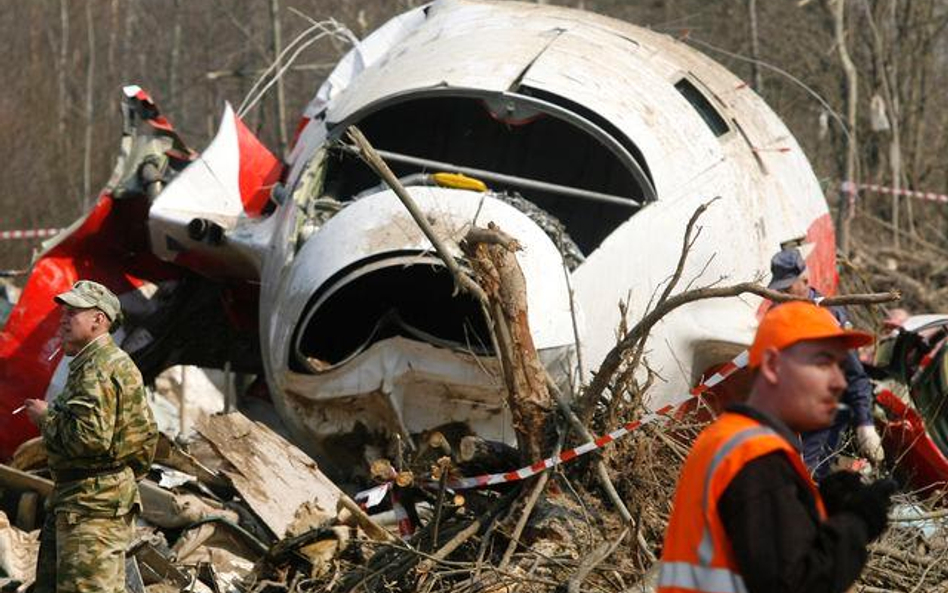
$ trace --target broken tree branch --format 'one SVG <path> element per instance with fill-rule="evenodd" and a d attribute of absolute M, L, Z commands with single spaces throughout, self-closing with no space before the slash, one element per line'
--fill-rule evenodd
<path fill-rule="evenodd" d="M 656 307 L 668 300 L 673 290 L 679 283 L 684 272 L 686 262 L 691 249 L 701 232 L 700 226 L 695 233 L 695 228 L 699 219 L 703 214 L 715 201 L 719 200 L 721 196 L 717 196 L 702 204 L 694 211 L 687 224 L 682 240 L 682 246 L 676 268 L 659 298 Z M 639 366 L 645 351 L 645 342 L 648 336 L 648 331 L 642 333 L 632 351 L 631 359 L 628 368 L 627 379 L 631 379 L 633 373 Z M 587 401 L 587 406 L 581 409 L 584 423 L 588 422 L 595 407 L 594 402 Z M 611 417 L 621 399 L 616 396 L 610 404 L 609 416 Z M 639 389 L 636 404 L 640 403 L 644 389 Z"/>
<path fill-rule="evenodd" d="M 350 126 L 347 131 L 347 135 L 356 145 L 359 157 L 383 179 L 407 209 L 416 223 L 434 247 L 454 279 L 456 288 L 459 288 L 472 295 L 483 303 L 487 303 L 487 298 L 480 286 L 461 270 L 450 251 L 428 222 L 424 215 L 405 188 L 378 153 L 371 145 L 359 129 L 354 126 Z"/>
<path fill-rule="evenodd" d="M 353 519 L 372 540 L 383 542 L 390 542 L 397 541 L 396 537 L 373 521 L 371 518 L 358 504 L 345 494 L 341 494 L 338 505 L 350 513 Z M 345 522 L 342 517 L 339 522 Z"/>
<path fill-rule="evenodd" d="M 417 571 L 422 574 L 429 572 L 435 564 L 444 560 L 455 550 L 477 533 L 486 522 L 488 518 L 482 518 L 477 519 L 458 533 L 442 547 L 418 565 Z"/>
<path fill-rule="evenodd" d="M 703 299 L 735 297 L 744 294 L 755 294 L 775 302 L 787 302 L 795 300 L 805 300 L 766 288 L 754 282 L 746 282 L 724 287 L 708 287 L 696 289 L 677 294 L 660 303 L 636 324 L 619 343 L 608 352 L 593 379 L 583 395 L 583 409 L 592 407 L 601 396 L 614 374 L 621 366 L 625 353 L 636 344 L 641 337 L 647 334 L 660 319 L 672 311 L 684 305 Z M 887 303 L 898 300 L 901 296 L 899 292 L 858 294 L 824 298 L 819 304 L 823 307 L 858 304 L 862 305 Z"/>
<path fill-rule="evenodd" d="M 698 229 L 698 233 L 692 236 L 698 220 L 709 207 L 716 201 L 720 199 L 719 195 L 700 205 L 694 212 L 687 223 L 682 242 L 682 247 L 675 270 L 658 301 L 660 303 L 668 299 L 674 289 L 682 276 L 687 258 L 692 246 L 700 234 L 701 228 Z"/>
<path fill-rule="evenodd" d="M 594 436 L 579 419 L 570 406 L 550 375 L 546 373 L 547 385 L 561 412 L 575 431 L 587 442 L 591 442 L 595 440 Z M 618 493 L 608 474 L 608 469 L 601 458 L 596 460 L 596 473 L 601 486 L 626 523 L 631 523 L 632 515 Z"/>
<path fill-rule="evenodd" d="M 546 371 L 539 359 L 528 322 L 526 291 L 526 283 L 515 254 L 520 245 L 490 222 L 488 229 L 477 229 L 465 237 L 462 246 L 479 284 L 487 296 L 499 348 L 496 355 L 502 362 L 509 404 L 523 462 L 532 462 L 543 457 L 545 450 L 545 441 L 552 403 L 546 380 Z"/>
<path fill-rule="evenodd" d="M 600 545 L 582 561 L 573 577 L 569 581 L 567 589 L 568 593 L 580 593 L 582 584 L 595 567 L 602 562 L 612 554 L 625 538 L 630 528 L 626 527 L 614 542 L 604 542 Z"/>
<path fill-rule="evenodd" d="M 516 550 L 525 527 L 535 505 L 546 486 L 549 476 L 549 472 L 544 472 L 539 475 L 535 484 L 526 503 L 523 511 L 516 525 L 501 561 L 498 567 L 500 571 L 506 569 Z"/>
<path fill-rule="evenodd" d="M 443 506 L 446 487 L 447 479 L 451 464 L 451 458 L 446 456 L 438 459 L 437 463 L 439 471 L 438 480 L 438 490 L 433 520 L 432 548 L 435 549 L 439 544 L 439 528 L 442 516 Z"/>

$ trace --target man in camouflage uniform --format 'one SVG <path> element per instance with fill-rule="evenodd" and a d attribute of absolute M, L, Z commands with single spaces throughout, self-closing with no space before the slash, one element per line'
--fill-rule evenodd
<path fill-rule="evenodd" d="M 141 374 L 131 358 L 114 343 L 109 332 L 120 321 L 121 309 L 117 296 L 99 283 L 81 280 L 68 291 L 54 297 L 61 308 L 60 334 L 65 355 L 73 356 L 65 389 L 48 408 L 45 401 L 26 399 L 26 412 L 42 433 L 55 486 L 47 502 L 47 518 L 42 530 L 35 593 L 124 592 L 124 554 L 134 532 L 134 520 L 142 508 L 136 481 L 145 475 L 153 458 L 158 430 L 147 402 Z"/>

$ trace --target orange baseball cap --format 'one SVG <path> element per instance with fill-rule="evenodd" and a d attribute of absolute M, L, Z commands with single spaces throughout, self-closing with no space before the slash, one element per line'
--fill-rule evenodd
<path fill-rule="evenodd" d="M 865 332 L 843 329 L 828 309 L 806 301 L 792 301 L 772 308 L 766 313 L 759 325 L 754 341 L 749 350 L 749 368 L 755 368 L 760 365 L 763 352 L 769 348 L 784 349 L 801 341 L 837 338 L 844 342 L 848 348 L 854 348 L 871 343 L 874 339 L 873 335 Z"/>

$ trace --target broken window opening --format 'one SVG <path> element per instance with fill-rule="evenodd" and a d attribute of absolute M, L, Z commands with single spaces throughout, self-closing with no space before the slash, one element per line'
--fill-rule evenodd
<path fill-rule="evenodd" d="M 490 336 L 477 301 L 465 293 L 454 295 L 454 282 L 450 273 L 441 265 L 416 253 L 408 257 L 394 257 L 388 253 L 386 258 L 375 262 L 375 269 L 360 273 L 366 266 L 365 260 L 338 275 L 338 279 L 325 282 L 331 292 L 314 295 L 294 340 L 296 353 L 290 367 L 300 373 L 324 370 L 348 360 L 373 344 L 389 338 L 399 336 L 482 355 L 492 355 Z"/>
<path fill-rule="evenodd" d="M 643 202 L 646 194 L 624 163 L 596 137 L 571 122 L 544 113 L 513 125 L 498 118 L 480 97 L 439 96 L 415 98 L 381 108 L 356 123 L 377 149 L 585 190 L 626 197 L 631 201 Z M 587 200 L 564 195 L 543 188 L 525 189 L 497 182 L 487 182 L 492 190 L 515 190 L 561 222 L 584 254 L 588 255 L 616 228 L 636 212 L 635 206 Z M 376 175 L 356 157 L 345 154 L 333 161 L 327 173 L 327 182 L 340 181 L 343 187 L 339 195 L 352 196 L 379 183 Z M 396 175 L 403 176 L 426 169 L 419 165 L 391 161 L 390 165 Z"/>
<path fill-rule="evenodd" d="M 593 123 L 618 142 L 632 157 L 646 179 L 647 183 L 654 188 L 654 180 L 642 152 L 612 121 L 583 105 L 542 89 L 522 85 L 518 90 L 519 93 L 556 105 Z"/>
<path fill-rule="evenodd" d="M 729 127 L 726 121 L 719 113 L 701 91 L 688 78 L 683 78 L 673 85 L 695 110 L 716 137 L 721 137 L 730 131 Z"/>

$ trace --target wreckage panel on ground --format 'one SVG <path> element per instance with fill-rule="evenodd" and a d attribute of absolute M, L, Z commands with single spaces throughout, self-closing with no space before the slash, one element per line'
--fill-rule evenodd
<path fill-rule="evenodd" d="M 314 461 L 267 428 L 239 414 L 212 416 L 198 426 L 197 431 L 215 446 L 218 451 L 234 468 L 223 470 L 241 496 L 273 533 L 279 538 L 285 534 L 288 526 L 292 524 L 299 508 L 304 504 L 315 502 L 328 519 L 335 516 L 341 493 L 337 487 L 322 474 Z"/>

